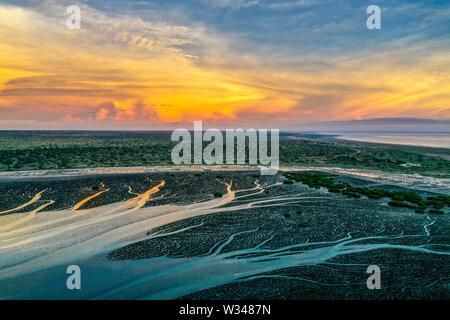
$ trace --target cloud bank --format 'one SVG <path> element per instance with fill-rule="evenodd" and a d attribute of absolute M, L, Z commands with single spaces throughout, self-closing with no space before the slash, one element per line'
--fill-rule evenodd
<path fill-rule="evenodd" d="M 414 1 L 406 5 L 394 2 L 383 9 L 383 28 L 374 32 L 365 29 L 366 14 L 363 1 L 350 4 L 330 1 L 212 1 L 200 0 L 182 4 L 170 1 L 133 1 L 78 1 L 82 14 L 81 30 L 68 30 L 65 26 L 68 15 L 65 8 L 74 1 L 25 1 L 0 4 L 0 129 L 29 128 L 106 129 L 150 129 L 173 128 L 200 119 L 219 127 L 234 125 L 266 126 L 269 118 L 272 126 L 285 127 L 295 122 L 348 120 L 387 117 L 415 117 L 437 119 L 450 119 L 450 84 L 449 42 L 442 32 L 450 9 Z"/>

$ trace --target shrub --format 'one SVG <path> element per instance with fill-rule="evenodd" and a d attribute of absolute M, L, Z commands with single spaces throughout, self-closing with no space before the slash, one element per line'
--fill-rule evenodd
<path fill-rule="evenodd" d="M 389 206 L 398 207 L 404 207 L 409 208 L 416 209 L 416 207 L 409 204 L 408 203 L 394 200 L 388 203 Z"/>
<path fill-rule="evenodd" d="M 441 210 L 431 209 L 430 208 L 429 213 L 436 214 L 445 214 L 444 211 Z"/>
<path fill-rule="evenodd" d="M 351 193 L 350 195 L 349 193 L 349 197 L 356 198 L 360 198 L 361 196 L 359 194 L 355 193 Z"/>

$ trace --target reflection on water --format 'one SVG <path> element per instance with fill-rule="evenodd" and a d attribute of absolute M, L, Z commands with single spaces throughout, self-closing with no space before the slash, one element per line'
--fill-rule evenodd
<path fill-rule="evenodd" d="M 409 145 L 422 146 L 435 147 L 446 148 L 450 148 L 450 134 L 446 133 L 438 134 L 422 134 L 418 133 L 410 134 L 391 134 L 383 134 L 355 133 L 345 134 L 338 137 L 340 139 L 357 141 L 370 142 L 392 144 Z"/>

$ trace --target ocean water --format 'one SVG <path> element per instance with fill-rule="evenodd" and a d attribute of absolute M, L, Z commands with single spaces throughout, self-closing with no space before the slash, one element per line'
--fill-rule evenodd
<path fill-rule="evenodd" d="M 421 146 L 445 148 L 450 148 L 450 133 L 346 133 L 338 136 L 339 139 L 368 142 L 391 144 Z"/>

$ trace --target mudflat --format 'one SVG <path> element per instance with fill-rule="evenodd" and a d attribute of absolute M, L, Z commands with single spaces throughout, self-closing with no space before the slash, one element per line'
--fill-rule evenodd
<path fill-rule="evenodd" d="M 285 299 L 387 299 L 447 299 L 449 295 L 449 214 L 419 214 L 410 209 L 388 206 L 388 199 L 353 198 L 321 188 L 311 188 L 300 182 L 287 184 L 282 172 L 274 176 L 261 176 L 258 171 L 215 171 L 205 170 L 122 174 L 100 174 L 84 176 L 14 179 L 1 180 L 2 199 L 0 206 L 0 297 L 5 298 L 34 298 L 175 299 L 179 298 L 210 299 L 278 298 Z M 376 179 L 341 173 L 333 176 L 349 185 L 400 190 L 414 190 L 423 197 L 440 195 L 436 191 L 416 190 L 414 184 L 405 185 L 380 177 Z M 77 264 L 83 271 L 83 290 L 68 291 L 66 287 L 66 267 Z M 381 290 L 369 290 L 366 285 L 368 265 L 378 265 L 381 270 Z"/>

